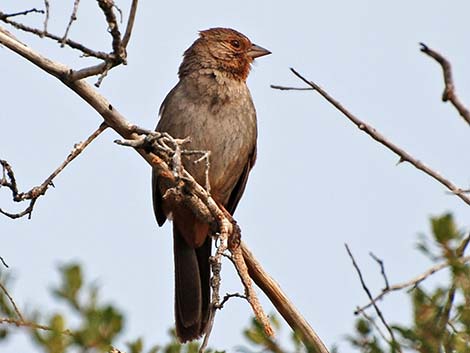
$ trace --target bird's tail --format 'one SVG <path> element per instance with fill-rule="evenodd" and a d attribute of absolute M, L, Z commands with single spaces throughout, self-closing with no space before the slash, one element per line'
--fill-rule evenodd
<path fill-rule="evenodd" d="M 189 341 L 200 337 L 204 332 L 209 319 L 210 289 L 210 269 L 209 258 L 211 254 L 211 237 L 208 236 L 201 247 L 197 248 L 193 248 L 188 245 L 174 224 L 173 228 L 174 244 L 175 278 L 175 311 L 176 333 L 181 342 Z"/>

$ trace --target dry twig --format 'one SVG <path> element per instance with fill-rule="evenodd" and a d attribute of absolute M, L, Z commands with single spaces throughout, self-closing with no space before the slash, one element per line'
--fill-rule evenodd
<path fill-rule="evenodd" d="M 458 112 L 465 121 L 470 125 L 470 110 L 465 107 L 458 97 L 455 91 L 455 86 L 453 81 L 451 65 L 449 61 L 442 55 L 436 51 L 430 48 L 426 45 L 424 43 L 420 43 L 422 52 L 432 58 L 440 64 L 442 68 L 444 81 L 445 85 L 444 91 L 442 95 L 442 101 L 445 102 L 450 101 L 452 105 L 456 108 Z"/>
<path fill-rule="evenodd" d="M 192 200 L 191 194 L 195 193 L 202 201 L 202 207 L 207 208 L 201 212 L 201 207 L 200 203 L 189 203 L 193 212 L 211 224 L 215 224 L 218 231 L 217 239 L 218 243 L 216 254 L 211 259 L 212 277 L 211 281 L 212 289 L 212 297 L 211 304 L 212 308 L 211 319 L 205 333 L 206 339 L 201 347 L 200 351 L 204 350 L 211 330 L 216 310 L 220 308 L 220 274 L 223 256 L 226 250 L 230 250 L 234 264 L 243 284 L 249 302 L 257 319 L 263 326 L 268 336 L 274 335 L 269 320 L 262 307 L 252 286 L 250 277 L 238 242 L 232 239 L 240 239 L 240 230 L 230 214 L 213 200 L 207 190 L 203 189 L 184 168 L 181 159 L 183 153 L 190 154 L 194 151 L 184 150 L 180 147 L 186 143 L 187 139 L 178 140 L 165 133 L 147 131 L 137 127 L 135 130 L 148 135 L 137 140 L 117 141 L 119 144 L 149 150 L 149 147 L 162 158 L 172 172 L 177 184 L 175 188 L 168 189 L 163 198 L 173 197 L 175 201 L 188 202 L 188 198 Z M 213 205 L 205 207 L 207 200 Z M 182 180 L 187 186 L 182 185 L 177 182 Z M 185 195 L 182 194 L 185 189 Z"/>
<path fill-rule="evenodd" d="M 399 163 L 408 162 L 415 167 L 439 182 L 449 189 L 452 193 L 456 195 L 467 204 L 470 205 L 470 197 L 466 194 L 462 188 L 458 187 L 449 180 L 413 156 L 378 132 L 375 128 L 361 120 L 350 112 L 340 103 L 315 83 L 307 79 L 291 67 L 291 71 L 299 78 L 316 91 L 344 115 L 361 130 L 380 143 L 395 153 L 400 157 Z M 271 85 L 272 88 L 289 90 L 291 87 L 275 86 Z"/>
<path fill-rule="evenodd" d="M 70 17 L 69 22 L 67 26 L 63 37 L 61 40 L 61 47 L 64 47 L 71 27 L 73 22 L 77 20 L 77 16 L 78 8 L 80 0 L 74 0 L 74 3 L 72 13 Z"/>
<path fill-rule="evenodd" d="M 112 43 L 113 53 L 116 59 L 120 61 L 121 63 L 126 64 L 126 51 L 124 46 L 121 40 L 121 35 L 116 17 L 113 10 L 115 6 L 113 0 L 98 0 L 98 4 L 105 16 L 108 24 L 108 30 L 113 38 Z"/>
<path fill-rule="evenodd" d="M 433 274 L 445 268 L 449 267 L 449 262 L 444 262 L 433 266 L 421 274 L 407 281 L 393 285 L 392 285 L 385 289 L 379 294 L 373 298 L 371 300 L 368 304 L 358 308 L 355 312 L 356 315 L 362 312 L 380 300 L 386 295 L 391 292 L 401 290 L 405 288 L 411 287 L 413 288 Z M 459 262 L 462 264 L 470 262 L 470 256 L 464 256 L 459 259 Z"/>
<path fill-rule="evenodd" d="M 126 48 L 130 39 L 134 23 L 137 10 L 138 0 L 132 0 L 126 30 L 122 40 L 118 25 L 118 22 L 114 13 L 115 8 L 121 13 L 112 0 L 98 0 L 98 4 L 105 16 L 108 25 L 108 29 L 112 37 L 112 53 L 107 53 L 91 49 L 76 41 L 70 40 L 68 36 L 72 24 L 77 18 L 77 13 L 80 0 L 74 0 L 74 6 L 67 26 L 64 35 L 61 37 L 48 32 L 47 27 L 49 19 L 49 0 L 44 0 L 46 13 L 42 30 L 24 25 L 24 24 L 11 20 L 10 17 L 36 12 L 44 13 L 43 10 L 32 9 L 12 14 L 6 14 L 0 11 L 0 20 L 16 28 L 36 35 L 54 40 L 61 44 L 61 48 L 67 45 L 68 47 L 81 51 L 85 57 L 95 57 L 104 61 L 100 64 L 87 67 L 76 71 L 71 69 L 66 75 L 68 81 L 79 80 L 91 76 L 100 75 L 94 86 L 99 87 L 104 79 L 112 68 L 121 64 L 127 64 L 127 57 Z"/>
<path fill-rule="evenodd" d="M 349 256 L 351 259 L 354 267 L 358 275 L 362 286 L 367 295 L 372 302 L 372 304 L 378 316 L 382 323 L 385 327 L 390 335 L 391 343 L 394 343 L 400 353 L 401 352 L 400 348 L 393 332 L 389 325 L 386 321 L 381 311 L 375 302 L 373 302 L 373 298 L 371 293 L 366 284 L 363 278 L 362 273 L 353 256 L 347 244 L 345 244 L 345 247 Z"/>
<path fill-rule="evenodd" d="M 17 202 L 21 202 L 26 200 L 30 200 L 29 206 L 21 212 L 17 213 L 10 213 L 0 208 L 0 213 L 12 219 L 20 218 L 26 215 L 31 218 L 33 209 L 39 197 L 45 195 L 49 187 L 53 185 L 53 181 L 58 174 L 71 162 L 96 138 L 107 128 L 107 125 L 104 123 L 84 141 L 76 144 L 73 149 L 64 161 L 41 185 L 37 186 L 26 192 L 19 192 L 15 175 L 12 168 L 8 162 L 4 160 L 0 160 L 0 165 L 2 165 L 3 171 L 3 175 L 0 181 L 0 187 L 7 187 L 12 193 L 13 201 Z"/>
<path fill-rule="evenodd" d="M 44 0 L 45 14 L 43 25 L 43 31 L 44 33 L 47 32 L 47 28 L 50 14 L 50 5 L 49 0 Z"/>
<path fill-rule="evenodd" d="M 27 26 L 18 22 L 13 21 L 8 18 L 4 13 L 0 11 L 0 20 L 12 26 L 17 29 L 34 34 L 40 37 L 45 37 L 56 41 L 60 44 L 62 40 L 62 37 L 53 34 L 46 31 L 41 30 Z M 75 41 L 69 39 L 65 39 L 65 44 L 71 48 L 78 50 L 85 54 L 86 56 L 95 57 L 99 59 L 106 60 L 109 58 L 109 54 L 100 51 L 96 51 L 89 48 Z"/>
<path fill-rule="evenodd" d="M 138 0 L 132 0 L 132 2 L 130 10 L 128 19 L 125 33 L 122 40 L 122 45 L 125 49 L 126 48 L 129 42 L 135 20 L 136 13 L 138 4 Z"/>
<path fill-rule="evenodd" d="M 8 299 L 13 308 L 15 313 L 20 321 L 24 321 L 24 318 L 17 305 L 12 297 L 9 293 L 4 285 L 0 282 L 0 288 Z"/>
<path fill-rule="evenodd" d="M 30 48 L 23 45 L 0 31 L 0 43 L 11 50 L 58 79 L 83 99 L 100 114 L 108 125 L 125 139 L 138 141 L 144 137 L 136 133 L 137 129 L 124 118 L 115 107 L 83 80 L 69 80 L 70 68 L 42 56 Z M 275 282 L 266 273 L 242 241 L 241 249 L 250 275 L 256 283 L 266 294 L 289 324 L 296 332 L 300 332 L 304 343 L 314 351 L 322 353 L 327 353 L 328 351 L 314 331 L 295 308 Z M 232 224 L 205 189 L 183 173 L 184 181 L 192 196 L 197 205 L 214 217 L 218 223 L 221 230 L 223 226 L 230 227 Z M 135 150 L 150 164 L 159 177 L 170 181 L 174 180 L 173 174 L 163 158 L 140 147 Z"/>
<path fill-rule="evenodd" d="M 381 274 L 384 279 L 385 285 L 385 290 L 389 288 L 389 283 L 385 270 L 385 268 L 383 260 L 379 258 L 374 254 L 371 251 L 369 254 L 379 265 L 381 270 Z"/>
<path fill-rule="evenodd" d="M 32 13 L 39 13 L 43 14 L 44 12 L 43 10 L 39 10 L 35 8 L 30 9 L 14 13 L 6 14 L 4 14 L 4 17 L 7 18 L 19 16 L 26 15 Z"/>

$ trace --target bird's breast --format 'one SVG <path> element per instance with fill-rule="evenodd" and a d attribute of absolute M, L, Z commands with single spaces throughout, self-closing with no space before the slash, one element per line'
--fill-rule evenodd
<path fill-rule="evenodd" d="M 180 81 L 165 100 L 157 130 L 167 132 L 177 138 L 191 137 L 191 141 L 187 146 L 187 150 L 210 151 L 209 177 L 213 196 L 220 202 L 225 203 L 249 160 L 255 148 L 257 133 L 256 113 L 249 90 L 244 82 L 232 80 L 226 80 L 209 75 L 196 81 L 186 80 Z M 185 167 L 201 185 L 205 186 L 205 173 L 206 165 L 205 161 L 195 163 L 201 156 L 191 154 L 185 157 L 184 163 Z"/>

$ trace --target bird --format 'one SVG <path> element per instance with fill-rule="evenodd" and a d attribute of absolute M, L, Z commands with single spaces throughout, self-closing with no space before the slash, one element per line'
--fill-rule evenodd
<path fill-rule="evenodd" d="M 257 124 L 256 111 L 246 81 L 254 59 L 272 53 L 266 49 L 253 43 L 242 33 L 230 28 L 211 28 L 199 32 L 199 36 L 183 54 L 183 59 L 178 71 L 179 81 L 164 99 L 159 111 L 160 118 L 155 131 L 167 133 L 178 139 L 190 138 L 190 142 L 184 145 L 185 150 L 210 151 L 209 181 L 211 197 L 233 215 L 245 188 L 250 171 L 255 164 L 257 147 Z M 152 182 L 153 208 L 158 225 L 162 226 L 167 219 L 172 219 L 175 281 L 175 318 L 176 334 L 181 343 L 200 338 L 204 334 L 210 318 L 210 262 L 212 243 L 209 224 L 195 215 L 190 208 L 182 203 L 176 204 L 162 198 L 170 186 L 153 170 Z M 182 162 L 184 167 L 200 185 L 205 186 L 206 163 L 194 163 L 199 156 L 183 155 Z"/>

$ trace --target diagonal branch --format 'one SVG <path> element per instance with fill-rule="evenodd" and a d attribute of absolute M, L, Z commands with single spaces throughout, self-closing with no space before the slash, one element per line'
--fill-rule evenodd
<path fill-rule="evenodd" d="M 48 73 L 57 78 L 89 104 L 105 120 L 106 124 L 114 130 L 125 139 L 132 140 L 138 140 L 142 137 L 136 132 L 137 128 L 125 119 L 123 115 L 105 98 L 83 80 L 71 81 L 69 77 L 70 68 L 42 56 L 30 48 L 24 45 L 0 31 L 0 43 Z M 241 248 L 250 276 L 276 306 L 293 330 L 300 330 L 305 344 L 315 352 L 328 353 L 328 351 L 316 334 L 308 324 L 301 316 L 279 287 L 262 268 L 245 245 L 242 243 Z M 196 184 L 188 186 L 192 192 L 213 214 L 220 224 L 231 223 L 220 209 L 215 201 L 209 196 L 203 186 Z M 161 157 L 142 148 L 136 148 L 137 152 L 150 164 L 155 172 L 163 179 L 171 180 L 173 176 L 172 171 Z"/>
<path fill-rule="evenodd" d="M 77 20 L 77 14 L 80 0 L 74 0 L 74 3 L 72 13 L 70 17 L 69 22 L 67 26 L 63 37 L 61 40 L 61 47 L 64 47 L 70 30 L 73 22 Z"/>
<path fill-rule="evenodd" d="M 30 200 L 29 206 L 21 212 L 17 213 L 12 213 L 5 211 L 0 208 L 0 213 L 10 218 L 15 219 L 20 218 L 26 215 L 31 219 L 32 212 L 39 197 L 45 195 L 49 187 L 53 185 L 53 181 L 58 174 L 71 162 L 96 138 L 107 128 L 107 125 L 104 123 L 84 141 L 76 144 L 73 149 L 64 161 L 41 185 L 37 186 L 26 192 L 19 192 L 18 189 L 15 176 L 12 168 L 8 162 L 4 160 L 0 160 L 0 164 L 3 169 L 3 175 L 0 181 L 0 187 L 6 187 L 11 190 L 14 202 L 21 202 L 26 200 Z"/>
<path fill-rule="evenodd" d="M 27 15 L 31 13 L 39 13 L 44 14 L 44 10 L 39 10 L 35 8 L 30 9 L 14 13 L 6 14 L 4 14 L 4 17 L 7 18 L 14 17 L 18 16 Z"/>
<path fill-rule="evenodd" d="M 121 38 L 121 34 L 119 28 L 117 19 L 113 10 L 115 5 L 113 0 L 98 0 L 98 4 L 105 16 L 106 20 L 108 24 L 108 30 L 112 37 L 112 46 L 114 55 L 117 59 L 118 57 L 122 63 L 126 64 L 126 52 L 125 48 L 122 44 Z"/>
<path fill-rule="evenodd" d="M 383 297 L 391 292 L 400 290 L 411 287 L 413 288 L 426 279 L 430 276 L 437 272 L 450 266 L 448 262 L 444 262 L 433 266 L 421 274 L 407 281 L 393 285 L 392 285 L 387 288 L 383 289 L 381 293 L 372 298 L 369 303 L 363 306 L 358 308 L 354 313 L 356 315 L 362 312 L 383 298 Z M 464 264 L 470 262 L 470 256 L 465 256 L 458 259 L 459 263 Z"/>
<path fill-rule="evenodd" d="M 133 0 L 131 6 L 128 19 L 127 24 L 126 30 L 122 40 L 122 44 L 124 48 L 126 48 L 129 42 L 133 28 L 134 23 L 137 10 L 138 2 L 138 0 Z"/>
<path fill-rule="evenodd" d="M 372 126 L 361 120 L 350 112 L 340 103 L 315 83 L 307 79 L 291 67 L 291 71 L 299 78 L 317 92 L 344 115 L 361 130 L 396 154 L 400 157 L 399 163 L 408 162 L 443 185 L 467 204 L 470 205 L 470 198 L 462 188 L 458 187 L 449 180 L 428 166 L 388 139 L 379 132 Z M 270 86 L 279 90 L 279 86 Z"/>
<path fill-rule="evenodd" d="M 373 299 L 372 295 L 365 282 L 363 278 L 362 273 L 353 256 L 347 244 L 345 244 L 345 247 L 349 256 L 352 261 L 354 267 L 359 277 L 361 285 L 369 298 L 372 301 Z M 375 302 L 372 302 L 372 304 L 379 318 L 389 333 L 392 342 L 397 348 L 398 352 L 402 352 L 395 338 L 393 331 L 389 325 L 386 321 L 381 311 Z"/>
<path fill-rule="evenodd" d="M 13 21 L 8 18 L 6 14 L 0 11 L 0 20 L 12 26 L 17 29 L 34 34 L 40 37 L 45 37 L 57 41 L 58 43 L 62 43 L 62 37 L 56 35 L 43 30 L 41 30 L 27 26 L 21 23 Z M 91 57 L 95 57 L 99 59 L 105 60 L 109 60 L 109 54 L 100 51 L 96 51 L 89 48 L 75 41 L 69 39 L 65 39 L 65 44 L 72 48 L 80 51 L 86 55 Z"/>
<path fill-rule="evenodd" d="M 452 105 L 456 108 L 458 112 L 465 121 L 470 125 L 470 110 L 465 107 L 458 97 L 455 91 L 455 86 L 453 81 L 451 65 L 449 61 L 443 56 L 423 43 L 420 43 L 422 52 L 432 58 L 440 64 L 442 68 L 444 81 L 445 85 L 444 91 L 442 95 L 442 101 L 445 102 L 450 101 Z"/>

